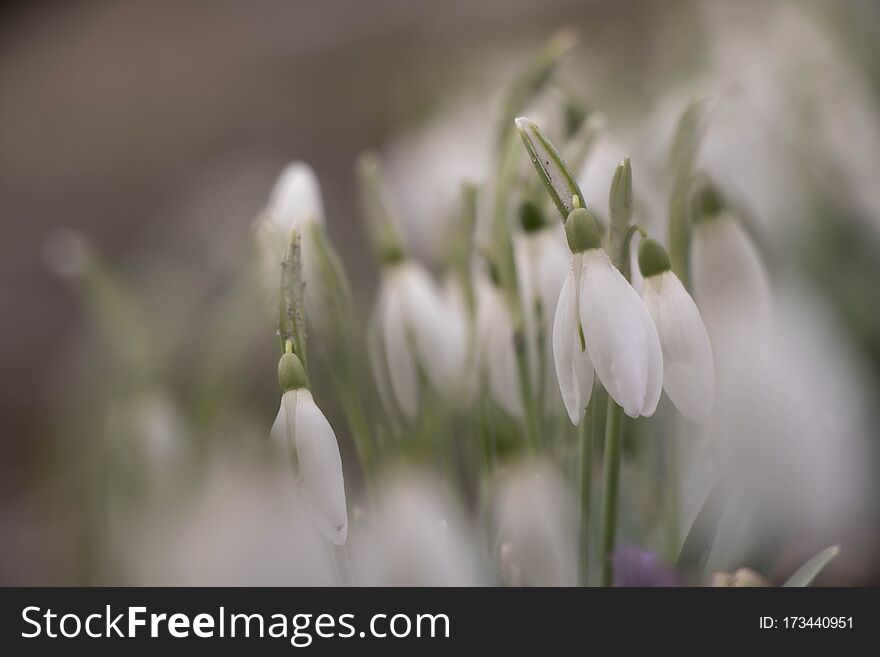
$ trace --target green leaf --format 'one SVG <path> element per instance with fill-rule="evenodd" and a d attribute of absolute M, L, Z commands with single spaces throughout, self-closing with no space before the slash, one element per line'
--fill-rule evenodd
<path fill-rule="evenodd" d="M 626 255 L 623 251 L 629 226 L 632 218 L 632 169 L 628 156 L 617 167 L 614 174 L 609 195 L 610 225 L 610 255 L 616 267 L 621 268 Z"/>
<path fill-rule="evenodd" d="M 687 263 L 691 225 L 688 198 L 694 164 L 705 126 L 706 97 L 699 97 L 690 102 L 681 116 L 677 125 L 671 151 L 671 165 L 674 177 L 669 210 L 669 252 L 673 271 L 687 285 L 689 281 Z"/>
<path fill-rule="evenodd" d="M 785 587 L 805 587 L 809 586 L 828 564 L 832 560 L 837 556 L 840 550 L 840 546 L 836 545 L 828 548 L 820 552 L 808 561 L 791 576 L 782 586 Z"/>
<path fill-rule="evenodd" d="M 710 490 L 702 506 L 696 516 L 686 536 L 676 561 L 678 566 L 688 568 L 695 568 L 702 567 L 708 555 L 717 532 L 720 513 L 721 493 L 717 482 Z"/>
<path fill-rule="evenodd" d="M 360 155 L 356 164 L 356 174 L 360 207 L 364 218 L 375 256 L 380 263 L 388 263 L 398 261 L 406 255 L 397 219 L 386 196 L 383 184 L 381 164 L 377 155 L 368 152 Z"/>
<path fill-rule="evenodd" d="M 583 207 L 583 196 L 574 178 L 555 147 L 535 123 L 524 117 L 519 117 L 515 121 L 524 145 L 534 166 L 546 188 L 563 221 L 574 210 L 573 197 L 578 196 Z"/>

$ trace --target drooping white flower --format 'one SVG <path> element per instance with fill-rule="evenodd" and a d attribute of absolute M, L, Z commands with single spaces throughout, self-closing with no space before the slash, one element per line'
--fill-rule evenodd
<path fill-rule="evenodd" d="M 324 212 L 320 189 L 316 175 L 309 165 L 296 161 L 289 164 L 283 169 L 274 186 L 257 228 L 257 236 L 265 285 L 272 300 L 276 299 L 280 276 L 280 264 L 286 253 L 292 230 L 296 230 L 300 236 L 302 276 L 305 287 L 306 314 L 310 321 L 320 321 L 322 306 L 318 281 L 318 261 L 314 242 L 315 230 L 323 230 Z"/>
<path fill-rule="evenodd" d="M 533 387 L 537 387 L 539 380 L 544 380 L 545 407 L 552 408 L 558 401 L 551 341 L 554 311 L 568 269 L 569 253 L 565 240 L 564 232 L 555 224 L 515 235 L 513 242 L 520 296 L 524 312 L 524 325 Z M 541 361 L 545 364 L 543 374 L 539 371 Z"/>
<path fill-rule="evenodd" d="M 418 365 L 423 367 L 432 386 L 442 392 L 447 392 L 453 384 L 461 350 L 458 338 L 450 339 L 446 332 L 448 316 L 445 304 L 435 283 L 422 265 L 409 259 L 404 259 L 384 266 L 381 276 L 379 296 L 373 326 L 377 333 L 372 360 L 378 384 L 390 386 L 392 399 L 406 418 L 413 419 L 418 413 L 419 391 Z"/>
<path fill-rule="evenodd" d="M 642 240 L 639 250 L 639 268 L 645 277 L 642 292 L 642 297 L 657 330 L 663 354 L 663 387 L 671 400 L 683 415 L 695 422 L 703 422 L 708 418 L 712 409 L 714 396 L 714 367 L 712 349 L 708 334 L 697 306 L 677 276 L 671 270 L 668 256 L 661 246 L 653 239 Z"/>
<path fill-rule="evenodd" d="M 475 282 L 475 293 L 477 308 L 475 349 L 478 372 L 486 378 L 490 395 L 499 406 L 516 419 L 522 419 L 523 411 L 514 339 L 514 330 L 511 315 L 502 291 L 485 276 L 479 275 Z"/>
<path fill-rule="evenodd" d="M 302 499 L 310 517 L 321 533 L 333 544 L 342 545 L 346 543 L 348 523 L 341 458 L 335 433 L 324 415 L 315 403 L 311 393 L 305 386 L 305 376 L 298 358 L 293 354 L 285 353 L 279 364 L 279 380 L 284 390 L 280 407 L 269 436 L 285 457 L 291 449 L 296 458 L 298 472 L 296 473 Z"/>
<path fill-rule="evenodd" d="M 755 246 L 738 221 L 727 210 L 703 217 L 693 228 L 690 252 L 691 279 L 695 298 L 713 343 L 737 341 L 742 339 L 746 327 L 749 334 L 768 335 L 772 327 L 771 295 L 766 273 Z"/>
<path fill-rule="evenodd" d="M 566 232 L 572 254 L 572 271 L 563 288 L 557 310 L 560 315 L 560 326 L 554 330 L 554 353 L 560 361 L 572 353 L 578 355 L 579 345 L 573 342 L 579 327 L 569 329 L 562 326 L 563 318 L 573 314 L 574 294 L 577 298 L 577 312 L 587 354 L 596 374 L 610 395 L 630 417 L 649 416 L 655 412 L 662 389 L 663 371 L 662 351 L 655 326 L 641 298 L 612 263 L 600 245 L 599 233 L 595 218 L 583 209 L 576 209 L 566 219 Z M 563 398 L 571 400 L 566 404 L 571 419 L 582 417 L 580 408 L 568 404 L 579 403 L 586 391 L 584 387 L 588 377 L 585 365 L 581 363 L 575 366 L 583 369 L 579 377 L 569 371 L 559 378 Z"/>

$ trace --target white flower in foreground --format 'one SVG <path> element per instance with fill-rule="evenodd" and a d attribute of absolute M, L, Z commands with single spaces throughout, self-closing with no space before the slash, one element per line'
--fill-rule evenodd
<path fill-rule="evenodd" d="M 352 560 L 358 582 L 368 586 L 470 586 L 482 584 L 476 556 L 479 552 L 459 504 L 446 488 L 424 473 L 411 473 L 407 475 L 394 475 L 385 478 L 370 510 L 365 515 L 358 542 L 353 543 Z"/>
<path fill-rule="evenodd" d="M 270 438 L 281 450 L 285 456 L 293 449 L 298 465 L 297 479 L 304 505 L 310 517 L 321 533 L 333 544 L 342 546 L 346 542 L 348 525 L 343 474 L 340 454 L 335 433 L 324 415 L 314 402 L 312 395 L 306 386 L 306 376 L 298 357 L 291 353 L 285 353 L 279 363 L 279 383 L 284 391 L 279 411 L 270 433 Z"/>
<path fill-rule="evenodd" d="M 373 326 L 378 335 L 373 346 L 378 353 L 373 354 L 372 360 L 378 385 L 390 387 L 394 402 L 405 417 L 412 419 L 418 414 L 419 388 L 418 365 L 423 367 L 432 386 L 443 393 L 449 391 L 461 348 L 457 339 L 451 339 L 446 332 L 447 313 L 445 304 L 436 285 L 424 267 L 408 258 L 384 265 L 381 276 L 379 295 Z"/>
<path fill-rule="evenodd" d="M 714 344 L 742 339 L 743 328 L 747 326 L 749 334 L 758 333 L 765 336 L 771 331 L 771 297 L 766 272 L 754 244 L 735 217 L 724 210 L 703 215 L 694 225 L 690 251 L 691 279 L 695 298 Z"/>
<path fill-rule="evenodd" d="M 531 369 L 533 388 L 543 378 L 546 407 L 551 408 L 558 402 L 557 387 L 554 382 L 555 371 L 551 343 L 551 335 L 554 319 L 554 312 L 568 268 L 569 253 L 565 241 L 564 232 L 554 225 L 535 228 L 526 227 L 526 232 L 515 235 L 513 244 L 520 293 L 524 310 L 524 321 Z M 542 378 L 539 368 L 541 362 L 545 364 Z M 543 345 L 544 354 L 538 351 Z M 542 337 L 539 341 L 539 331 Z"/>
<path fill-rule="evenodd" d="M 495 492 L 492 518 L 497 534 L 496 552 L 503 577 L 507 585 L 546 586 L 571 586 L 577 583 L 577 508 L 569 488 L 555 467 L 541 463 L 519 464 L 499 481 Z"/>
<path fill-rule="evenodd" d="M 655 326 L 642 300 L 601 248 L 598 228 L 595 218 L 580 207 L 573 211 L 566 220 L 566 233 L 572 254 L 571 271 L 562 290 L 557 308 L 560 324 L 554 327 L 554 352 L 559 376 L 559 364 L 567 359 L 574 364 L 573 370 L 563 370 L 558 382 L 571 419 L 582 417 L 582 409 L 571 404 L 587 403 L 586 384 L 588 377 L 586 366 L 575 359 L 585 348 L 592 366 L 606 390 L 629 417 L 650 416 L 656 409 L 662 388 L 663 372 L 662 351 Z M 580 330 L 565 319 L 573 316 L 580 319 Z M 579 336 L 582 330 L 584 341 L 581 346 Z"/>
<path fill-rule="evenodd" d="M 711 413 L 714 397 L 714 367 L 712 350 L 707 331 L 695 303 L 679 279 L 671 270 L 669 258 L 661 245 L 652 239 L 645 239 L 639 246 L 639 267 L 645 279 L 642 291 L 642 297 L 659 335 L 663 356 L 663 387 L 671 400 L 683 415 L 695 422 L 704 422 Z"/>
<path fill-rule="evenodd" d="M 280 275 L 280 264 L 284 258 L 290 239 L 291 231 L 295 229 L 300 235 L 302 270 L 307 308 L 306 315 L 312 320 L 320 319 L 322 305 L 318 283 L 318 261 L 313 242 L 315 230 L 323 230 L 324 212 L 319 184 L 313 169 L 303 162 L 292 162 L 284 168 L 275 184 L 257 230 L 257 234 L 266 286 L 271 298 L 276 298 Z"/>
<path fill-rule="evenodd" d="M 559 296 L 553 326 L 552 343 L 556 374 L 565 407 L 573 424 L 578 425 L 583 418 L 591 396 L 594 378 L 594 370 L 585 346 L 580 328 L 579 294 L 583 256 L 579 253 L 571 255 L 569 272 L 565 280 Z"/>
<path fill-rule="evenodd" d="M 487 379 L 490 396 L 505 412 L 517 419 L 523 419 L 523 411 L 514 339 L 514 330 L 511 315 L 502 291 L 485 276 L 479 276 L 475 282 L 475 292 L 477 309 L 475 346 L 478 372 Z"/>

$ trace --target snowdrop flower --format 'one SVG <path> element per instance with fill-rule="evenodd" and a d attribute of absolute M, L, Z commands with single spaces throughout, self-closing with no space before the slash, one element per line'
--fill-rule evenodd
<path fill-rule="evenodd" d="M 663 354 L 663 387 L 671 400 L 683 415 L 695 422 L 704 422 L 709 416 L 712 408 L 714 392 L 714 369 L 712 349 L 706 329 L 695 303 L 677 276 L 672 272 L 668 255 L 659 243 L 651 239 L 645 239 L 640 243 L 638 260 L 640 269 L 644 277 L 642 297 L 657 330 Z"/>
<path fill-rule="evenodd" d="M 374 329 L 377 333 L 372 358 L 375 376 L 380 387 L 390 386 L 390 397 L 406 418 L 414 419 L 418 413 L 419 391 L 418 365 L 423 367 L 432 386 L 442 392 L 449 392 L 455 382 L 455 374 L 463 357 L 463 346 L 457 336 L 447 335 L 447 305 L 426 269 L 420 264 L 405 257 L 386 264 L 382 270 L 378 302 L 373 321 Z"/>
<path fill-rule="evenodd" d="M 301 236 L 302 275 L 305 286 L 306 315 L 313 320 L 320 320 L 323 306 L 320 293 L 318 268 L 319 262 L 314 243 L 314 230 L 323 230 L 324 220 L 324 211 L 318 180 L 313 170 L 306 163 L 296 161 L 289 164 L 283 169 L 273 189 L 257 229 L 257 238 L 260 249 L 263 274 L 270 299 L 276 298 L 280 272 L 279 267 L 287 248 L 292 230 L 296 230 Z"/>
<path fill-rule="evenodd" d="M 560 295 L 554 327 L 553 346 L 561 392 L 572 422 L 582 419 L 592 382 L 592 367 L 610 395 L 630 417 L 649 416 L 656 410 L 662 387 L 663 372 L 662 351 L 655 326 L 641 298 L 613 264 L 601 247 L 598 226 L 595 218 L 583 208 L 578 208 L 570 213 L 565 223 L 566 233 L 572 254 L 570 270 Z"/>
<path fill-rule="evenodd" d="M 577 516 L 576 505 L 569 489 L 556 469 L 545 463 L 527 463 L 518 465 L 499 482 L 495 493 L 493 519 L 497 528 L 497 551 L 503 576 L 507 578 L 506 583 L 530 586 L 568 586 L 577 581 Z"/>
<path fill-rule="evenodd" d="M 544 380 L 545 384 L 545 398 L 547 406 L 552 407 L 557 398 L 556 393 L 558 389 L 554 382 L 555 371 L 550 337 L 553 325 L 553 314 L 568 268 L 569 253 L 565 242 L 564 231 L 558 229 L 556 225 L 532 224 L 524 217 L 523 225 L 525 232 L 514 236 L 513 244 L 521 298 L 524 310 L 525 330 L 529 352 L 530 364 L 534 385 L 539 379 L 539 364 L 542 357 L 545 364 Z M 544 354 L 539 354 L 539 331 L 543 334 Z"/>
<path fill-rule="evenodd" d="M 752 241 L 734 216 L 721 208 L 717 197 L 703 200 L 704 211 L 698 214 L 692 235 L 690 253 L 691 277 L 695 298 L 714 344 L 742 339 L 744 327 L 751 334 L 767 335 L 771 328 L 771 295 L 766 273 L 760 257 Z M 706 194 L 714 194 L 709 189 Z"/>
<path fill-rule="evenodd" d="M 293 453 L 298 464 L 297 478 L 303 502 L 310 517 L 324 537 L 335 545 L 342 545 L 346 542 L 348 525 L 343 474 L 340 453 L 334 431 L 314 401 L 311 393 L 307 387 L 305 371 L 299 359 L 294 353 L 284 353 L 279 362 L 279 383 L 283 391 L 281 405 L 270 433 L 271 440 L 284 454 Z"/>
<path fill-rule="evenodd" d="M 212 459 L 207 462 L 204 473 L 196 478 L 190 473 L 179 495 L 174 498 L 174 513 L 169 513 L 169 502 L 155 503 L 135 514 L 128 508 L 126 527 L 112 537 L 113 567 L 107 581 L 134 586 L 270 586 L 280 584 L 303 586 L 334 586 L 338 581 L 330 552 L 324 539 L 311 521 L 295 484 L 282 469 L 260 469 L 239 460 Z"/>
<path fill-rule="evenodd" d="M 423 475 L 394 475 L 379 492 L 372 513 L 367 516 L 358 542 L 353 544 L 353 560 L 358 581 L 368 586 L 471 586 L 480 584 L 479 565 L 474 555 L 478 553 L 459 505 L 444 486 Z"/>
<path fill-rule="evenodd" d="M 486 378 L 491 397 L 503 410 L 516 419 L 523 419 L 523 410 L 514 340 L 514 330 L 511 315 L 503 293 L 486 275 L 479 275 L 475 283 L 475 293 L 477 309 L 475 346 L 477 357 L 478 372 Z"/>

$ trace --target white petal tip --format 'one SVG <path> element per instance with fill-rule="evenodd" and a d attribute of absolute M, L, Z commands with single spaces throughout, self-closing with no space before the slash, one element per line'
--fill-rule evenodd
<path fill-rule="evenodd" d="M 517 128 L 523 131 L 527 129 L 531 122 L 527 117 L 522 116 L 516 118 L 515 121 Z"/>

